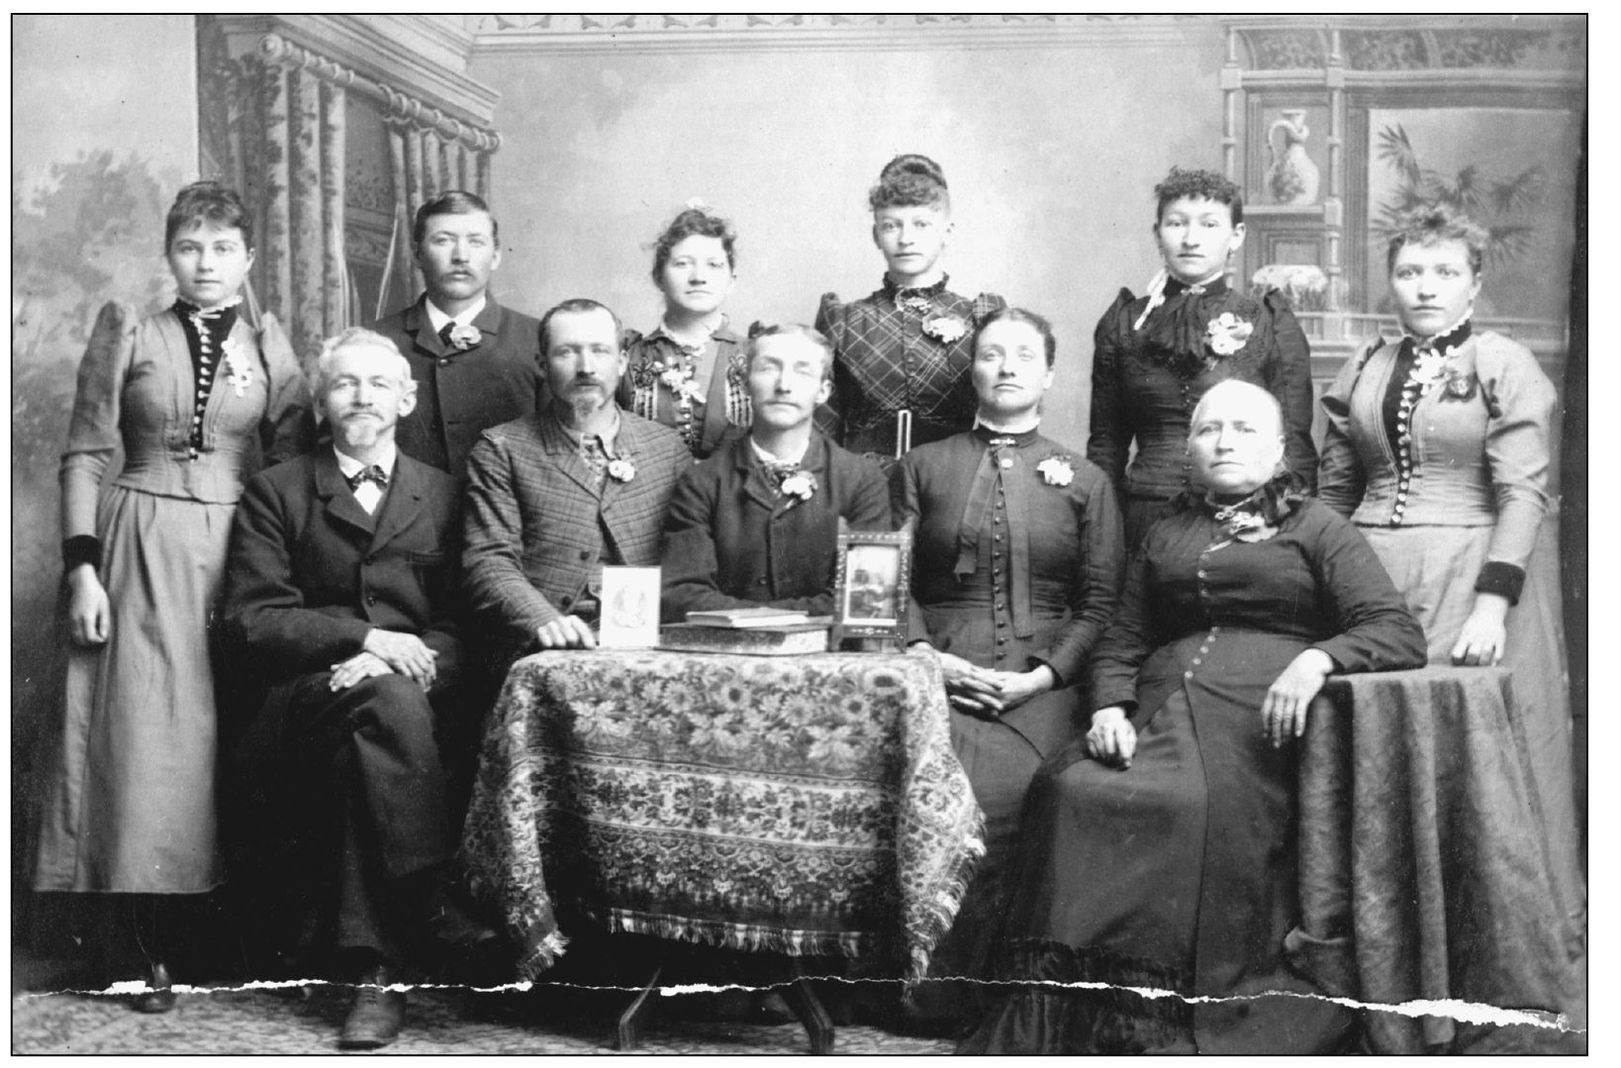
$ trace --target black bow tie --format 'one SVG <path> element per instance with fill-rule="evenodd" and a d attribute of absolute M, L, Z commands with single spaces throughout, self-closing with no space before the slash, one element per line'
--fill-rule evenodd
<path fill-rule="evenodd" d="M 367 481 L 375 482 L 380 489 L 387 489 L 389 477 L 380 466 L 375 464 L 365 467 L 351 476 L 346 476 L 346 480 L 351 490 L 356 490 Z"/>

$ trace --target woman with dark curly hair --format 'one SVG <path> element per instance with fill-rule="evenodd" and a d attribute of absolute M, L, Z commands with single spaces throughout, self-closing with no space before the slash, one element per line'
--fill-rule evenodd
<path fill-rule="evenodd" d="M 623 408 L 678 430 L 695 458 L 705 458 L 723 442 L 748 430 L 752 416 L 746 380 L 745 337 L 733 331 L 722 306 L 736 279 L 736 234 L 729 223 L 694 200 L 666 227 L 655 243 L 652 279 L 664 296 L 665 310 L 659 326 L 649 335 L 630 334 L 627 340 L 628 370 L 621 380 L 618 401 Z"/>
<path fill-rule="evenodd" d="M 905 154 L 886 163 L 868 197 L 873 216 L 872 238 L 887 263 L 882 288 L 860 300 L 841 304 L 834 293 L 824 294 L 814 325 L 833 342 L 836 356 L 834 394 L 820 421 L 824 429 L 849 451 L 871 453 L 888 466 L 912 448 L 971 429 L 977 401 L 968 371 L 973 361 L 972 339 L 979 324 L 990 313 L 1007 305 L 1001 297 L 983 293 L 972 300 L 949 291 L 941 259 L 953 229 L 950 198 L 940 165 L 923 155 Z"/>
<path fill-rule="evenodd" d="M 1175 169 L 1155 189 L 1157 208 L 1153 231 L 1164 265 L 1141 298 L 1123 288 L 1095 329 L 1088 457 L 1107 473 L 1118 490 L 1125 515 L 1127 544 L 1137 546 L 1151 521 L 1190 483 L 1184 447 L 1190 414 L 1210 385 L 1230 378 L 1255 383 L 1271 391 L 1283 408 L 1287 466 L 1310 486 L 1316 483 L 1316 455 L 1311 436 L 1313 400 L 1308 343 L 1282 295 L 1273 289 L 1258 299 L 1233 290 L 1226 279 L 1229 257 L 1241 247 L 1245 235 L 1242 195 L 1235 183 L 1211 171 Z M 1127 460 L 1133 443 L 1137 451 L 1128 468 Z"/>
<path fill-rule="evenodd" d="M 240 313 L 241 291 L 253 259 L 252 217 L 236 193 L 209 181 L 181 189 L 168 215 L 164 249 L 179 290 L 174 306 L 147 317 L 115 303 L 101 309 L 78 374 L 76 396 L 61 468 L 62 520 L 69 638 L 63 728 L 44 809 L 34 881 L 35 890 L 116 895 L 123 909 L 121 932 L 138 946 L 102 946 L 110 958 L 139 948 L 150 986 L 133 1003 L 139 1011 L 162 1012 L 174 1007 L 168 967 L 177 932 L 172 899 L 212 891 L 225 877 L 217 840 L 215 803 L 216 697 L 209 655 L 214 606 L 225 568 L 228 530 L 246 477 L 261 445 L 273 461 L 292 457 L 306 443 L 309 390 L 285 335 L 269 313 L 253 323 Z M 122 468 L 104 490 L 103 477 L 122 449 Z"/>
<path fill-rule="evenodd" d="M 1320 477 L 1322 501 L 1357 523 L 1425 628 L 1432 664 L 1505 665 L 1512 670 L 1555 883 L 1564 898 L 1560 906 L 1572 939 L 1579 939 L 1584 905 L 1578 862 L 1578 829 L 1573 790 L 1571 728 L 1558 570 L 1556 498 L 1551 493 L 1557 391 L 1528 348 L 1471 322 L 1488 234 L 1461 214 L 1439 207 L 1413 216 L 1390 240 L 1387 257 L 1390 286 L 1404 336 L 1396 343 L 1378 337 L 1344 367 L 1321 401 L 1329 419 Z"/>

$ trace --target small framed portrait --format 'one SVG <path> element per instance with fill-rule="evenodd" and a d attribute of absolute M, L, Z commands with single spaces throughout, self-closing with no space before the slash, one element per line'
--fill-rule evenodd
<path fill-rule="evenodd" d="M 910 523 L 900 531 L 850 531 L 841 519 L 839 527 L 836 571 L 834 643 L 847 638 L 891 639 L 899 644 L 906 636 L 912 537 Z"/>

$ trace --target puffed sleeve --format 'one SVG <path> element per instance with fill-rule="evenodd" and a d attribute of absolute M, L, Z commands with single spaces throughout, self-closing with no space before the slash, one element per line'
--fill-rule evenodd
<path fill-rule="evenodd" d="M 315 427 L 312 411 L 311 388 L 282 326 L 271 312 L 263 312 L 257 338 L 261 360 L 266 372 L 269 391 L 262 438 L 268 463 L 274 464 L 301 454 L 313 446 Z"/>
<path fill-rule="evenodd" d="M 1272 350 L 1265 361 L 1267 388 L 1279 401 L 1284 416 L 1287 467 L 1304 480 L 1308 487 L 1315 488 L 1318 474 L 1318 460 L 1312 437 L 1314 402 L 1309 344 L 1284 295 L 1275 288 L 1264 294 L 1263 303 L 1270 314 L 1272 325 Z"/>
<path fill-rule="evenodd" d="M 1318 499 L 1341 515 L 1349 518 L 1360 504 L 1365 490 L 1366 475 L 1351 436 L 1351 399 L 1358 379 L 1369 358 L 1384 343 L 1378 338 L 1342 366 L 1334 381 L 1323 393 L 1321 405 L 1326 417 L 1326 433 L 1318 470 Z"/>
<path fill-rule="evenodd" d="M 1303 503 L 1302 526 L 1312 525 L 1310 544 L 1312 564 L 1319 586 L 1319 600 L 1326 606 L 1334 635 L 1313 645 L 1330 656 L 1339 672 L 1389 671 L 1423 667 L 1428 659 L 1425 634 L 1370 546 L 1350 521 L 1313 501 Z"/>
<path fill-rule="evenodd" d="M 1487 554 L 1487 568 L 1493 563 L 1511 565 L 1523 572 L 1530 558 L 1540 524 L 1548 508 L 1552 456 L 1551 429 L 1557 404 L 1556 389 L 1527 348 L 1495 338 L 1483 338 L 1477 351 L 1476 368 L 1489 413 L 1484 449 L 1496 497 L 1497 516 Z"/>
<path fill-rule="evenodd" d="M 841 412 L 842 397 L 848 392 L 840 386 L 845 373 L 841 356 L 846 340 L 845 319 L 842 306 L 835 293 L 827 292 L 822 295 L 814 323 L 815 329 L 829 339 L 833 352 L 834 367 L 833 386 L 828 399 L 818 407 L 815 416 L 815 426 L 835 442 L 842 445 L 844 440 L 844 422 Z"/>
<path fill-rule="evenodd" d="M 1071 495 L 1079 529 L 1078 547 L 1080 555 L 1069 593 L 1070 620 L 1055 639 L 1047 655 L 1038 658 L 1053 670 L 1061 686 L 1077 683 L 1092 652 L 1115 613 L 1119 597 L 1124 561 L 1124 532 L 1114 490 L 1096 466 L 1082 461 L 1075 472 Z"/>
<path fill-rule="evenodd" d="M 1104 472 L 1119 494 L 1124 492 L 1126 461 L 1134 431 L 1123 417 L 1124 407 L 1121 395 L 1120 368 L 1119 320 L 1134 299 L 1129 289 L 1122 288 L 1114 301 L 1095 327 L 1087 459 Z"/>
<path fill-rule="evenodd" d="M 1005 309 L 1008 305 L 1007 299 L 997 294 L 991 293 L 979 293 L 973 301 L 973 317 L 976 325 L 996 312 Z"/>
<path fill-rule="evenodd" d="M 101 308 L 77 374 L 75 399 L 69 425 L 68 440 L 60 468 L 62 538 L 96 537 L 96 512 L 102 479 L 120 442 L 121 398 L 125 380 L 133 360 L 135 333 L 140 319 L 131 306 L 111 301 Z"/>

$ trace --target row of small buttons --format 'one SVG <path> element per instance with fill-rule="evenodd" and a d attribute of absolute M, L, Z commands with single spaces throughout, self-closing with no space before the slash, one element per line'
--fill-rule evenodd
<path fill-rule="evenodd" d="M 1005 522 L 1005 488 L 998 474 L 993 516 L 992 583 L 993 607 L 997 632 L 995 658 L 999 667 L 1006 658 L 1007 632 L 1008 622 L 1006 614 L 1006 591 L 1004 586 L 1002 562 L 1002 532 Z M 1013 464 L 1012 458 L 1002 457 L 998 463 L 1003 469 L 1010 468 Z"/>
<path fill-rule="evenodd" d="M 1210 645 L 1215 641 L 1220 630 L 1219 626 L 1213 625 L 1198 651 L 1198 655 L 1190 662 L 1195 666 L 1201 666 L 1203 657 L 1209 653 Z M 1184 679 L 1191 679 L 1195 673 L 1188 669 L 1184 674 Z M 1202 578 L 1204 572 L 1200 572 Z"/>

